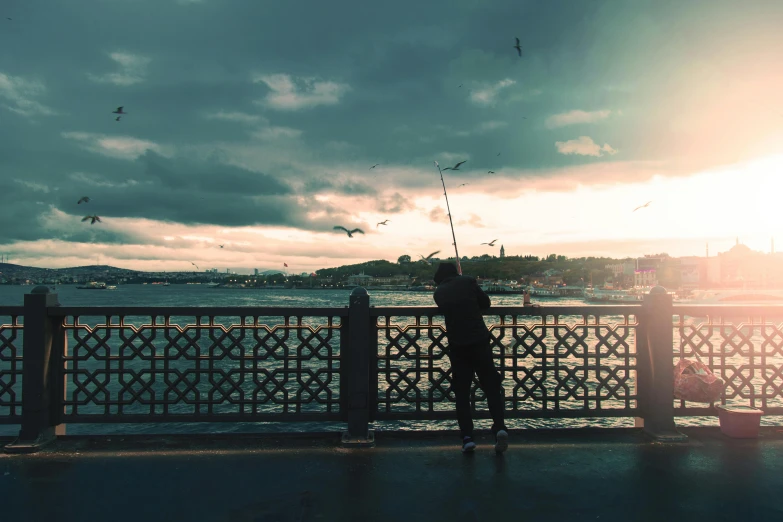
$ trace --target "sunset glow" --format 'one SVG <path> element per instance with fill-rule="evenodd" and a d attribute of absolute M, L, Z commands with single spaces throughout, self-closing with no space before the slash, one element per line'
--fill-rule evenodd
<path fill-rule="evenodd" d="M 414 16 L 402 5 L 383 5 L 371 18 L 385 20 L 384 27 L 370 27 L 367 13 L 346 1 L 317 6 L 306 20 L 295 16 L 296 6 L 279 5 L 273 11 L 251 2 L 228 11 L 215 3 L 147 2 L 157 10 L 111 2 L 76 8 L 53 6 L 45 11 L 20 2 L 0 35 L 0 168 L 2 229 L 0 250 L 13 263 L 52 268 L 99 263 L 142 270 L 189 270 L 192 262 L 204 267 L 245 271 L 289 266 L 298 271 L 433 252 L 453 255 L 445 201 L 434 159 L 444 166 L 467 160 L 459 170 L 444 172 L 460 255 L 497 254 L 501 243 L 508 255 L 635 256 L 658 252 L 681 256 L 723 251 L 739 240 L 755 250 L 769 251 L 772 238 L 783 240 L 779 195 L 783 186 L 783 35 L 777 26 L 783 11 L 781 2 L 563 3 L 500 1 L 487 11 L 475 2 L 429 4 Z M 92 19 L 124 19 L 110 36 L 94 27 Z M 350 238 L 331 229 L 335 225 L 363 228 L 365 234 Z M 79 220 L 90 212 L 102 217 L 94 226 Z M 119 122 L 111 111 L 122 104 L 126 110 Z M 521 58 L 512 46 L 515 36 L 523 42 Z M 479 245 L 498 238 L 494 249 Z"/>

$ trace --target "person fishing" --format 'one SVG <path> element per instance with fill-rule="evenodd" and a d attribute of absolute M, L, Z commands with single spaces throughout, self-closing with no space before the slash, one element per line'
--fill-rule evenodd
<path fill-rule="evenodd" d="M 434 295 L 434 301 L 445 318 L 448 347 L 447 354 L 451 362 L 452 384 L 456 400 L 456 414 L 462 438 L 462 451 L 466 453 L 475 451 L 474 430 L 470 401 L 470 390 L 474 374 L 478 376 L 479 384 L 486 396 L 490 413 L 493 420 L 492 430 L 496 453 L 503 453 L 508 448 L 508 432 L 504 422 L 504 399 L 501 385 L 502 377 L 495 367 L 490 341 L 491 337 L 481 312 L 490 308 L 491 300 L 472 277 L 460 275 L 454 263 L 441 262 L 433 278 L 437 286 Z"/>

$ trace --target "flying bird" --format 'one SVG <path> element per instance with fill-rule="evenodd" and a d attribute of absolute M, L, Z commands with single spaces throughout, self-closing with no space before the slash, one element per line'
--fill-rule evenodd
<path fill-rule="evenodd" d="M 354 233 L 359 233 L 364 234 L 364 233 L 361 229 L 357 228 L 356 228 L 352 230 L 348 230 L 347 228 L 340 226 L 334 226 L 333 229 L 336 230 L 341 230 L 345 231 L 348 235 L 349 238 L 352 238 Z"/>
<path fill-rule="evenodd" d="M 468 185 L 470 183 L 464 183 L 460 185 L 459 184 L 458 188 L 464 186 Z"/>
<path fill-rule="evenodd" d="M 380 222 L 376 224 L 376 228 L 380 225 L 387 225 L 388 219 L 387 219 L 382 222 Z"/>
<path fill-rule="evenodd" d="M 522 51 L 519 38 L 515 38 L 516 40 L 516 45 L 513 47 L 517 50 L 520 57 L 522 56 Z"/>
<path fill-rule="evenodd" d="M 652 201 L 649 201 L 645 204 L 635 208 L 633 211 L 634 212 L 642 208 L 646 208 Z"/>
<path fill-rule="evenodd" d="M 224 248 L 224 245 L 219 245 L 219 246 L 221 249 Z"/>
<path fill-rule="evenodd" d="M 78 200 L 77 204 L 81 204 L 82 202 L 86 202 L 85 203 L 90 201 L 90 198 L 87 196 L 83 196 Z"/>
<path fill-rule="evenodd" d="M 499 157 L 501 155 L 500 151 L 497 155 Z"/>
<path fill-rule="evenodd" d="M 376 164 L 372 166 L 371 165 L 370 170 L 371 170 L 375 168 L 381 164 Z"/>
<path fill-rule="evenodd" d="M 191 262 L 192 265 L 198 269 L 200 268 L 195 264 L 196 263 Z"/>
<path fill-rule="evenodd" d="M 119 106 L 116 110 L 111 113 L 118 114 L 128 114 L 124 112 L 123 111 L 123 107 L 125 106 Z"/>
<path fill-rule="evenodd" d="M 496 172 L 489 170 L 491 171 L 487 171 L 488 174 L 493 174 Z"/>
<path fill-rule="evenodd" d="M 443 169 L 443 171 L 450 170 L 459 170 L 459 167 L 467 161 L 468 160 L 465 160 L 458 163 L 453 167 L 448 167 Z"/>
<path fill-rule="evenodd" d="M 420 255 L 423 261 L 427 262 L 431 264 L 431 258 L 435 255 L 439 253 L 441 251 L 435 251 L 425 257 L 422 255 Z"/>
<path fill-rule="evenodd" d="M 93 225 L 96 221 L 101 223 L 101 219 L 96 215 L 88 215 L 81 219 L 82 222 L 88 221 L 86 220 L 91 220 L 91 225 Z"/>
<path fill-rule="evenodd" d="M 494 246 L 494 243 L 498 240 L 496 239 L 495 239 L 488 243 L 481 243 L 481 245 L 485 245 Z"/>
<path fill-rule="evenodd" d="M 464 85 L 462 84 L 461 84 L 457 87 L 460 88 Z"/>
<path fill-rule="evenodd" d="M 115 121 L 120 121 L 121 117 L 122 116 L 117 116 L 115 119 Z"/>

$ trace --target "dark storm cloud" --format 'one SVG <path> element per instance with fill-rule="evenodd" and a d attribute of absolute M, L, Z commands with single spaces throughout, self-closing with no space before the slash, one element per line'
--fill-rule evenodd
<path fill-rule="evenodd" d="M 377 194 L 377 190 L 368 184 L 360 181 L 347 181 L 331 180 L 327 178 L 310 178 L 303 185 L 303 192 L 307 194 L 315 194 L 325 191 L 334 192 L 346 195 L 373 196 Z"/>
<path fill-rule="evenodd" d="M 147 152 L 140 160 L 144 168 L 144 174 L 139 181 L 151 183 L 164 190 L 222 193 L 266 196 L 289 195 L 293 192 L 290 187 L 276 178 L 265 173 L 249 171 L 238 167 L 210 161 L 192 162 L 183 159 L 171 160 L 152 152 Z"/>
<path fill-rule="evenodd" d="M 415 209 L 415 204 L 407 198 L 398 192 L 396 192 L 388 197 L 383 199 L 378 202 L 378 211 L 382 212 L 397 213 Z"/>
<path fill-rule="evenodd" d="M 666 101 L 688 73 L 686 55 L 706 60 L 714 49 L 709 27 L 719 23 L 738 41 L 743 26 L 758 34 L 772 34 L 771 22 L 781 11 L 781 2 L 758 2 L 741 8 L 726 0 L 684 2 L 668 0 L 582 2 L 517 0 L 371 3 L 359 0 L 307 4 L 307 10 L 293 2 L 180 2 L 164 0 L 106 2 L 11 2 L 14 21 L 0 33 L 0 194 L 1 242 L 52 237 L 52 228 L 41 218 L 51 206 L 77 218 L 83 209 L 74 204 L 84 194 L 94 198 L 89 209 L 109 219 L 125 217 L 228 226 L 267 224 L 325 231 L 334 219 L 350 217 L 350 210 L 314 200 L 321 191 L 368 198 L 382 212 L 402 212 L 412 207 L 400 193 L 439 185 L 436 171 L 431 178 L 408 174 L 395 178 L 377 171 L 358 173 L 378 162 L 386 167 L 428 168 L 446 152 L 471 155 L 464 171 L 446 175 L 455 184 L 485 178 L 487 170 L 527 169 L 531 176 L 547 176 L 536 170 L 613 161 L 661 159 L 686 141 L 671 136 Z M 581 135 L 620 151 L 611 158 L 559 153 L 554 143 L 580 139 Z M 549 129 L 547 118 L 573 110 L 612 112 L 612 118 Z M 71 241 L 121 241 L 133 239 L 96 226 L 58 232 Z M 357 166 L 354 176 L 332 172 L 331 165 Z M 516 35 L 523 41 L 524 57 L 519 58 L 511 46 Z M 110 111 L 122 104 L 128 113 L 117 123 Z M 753 139 L 737 134 L 738 144 Z M 730 24 L 736 14 L 743 23 Z"/>

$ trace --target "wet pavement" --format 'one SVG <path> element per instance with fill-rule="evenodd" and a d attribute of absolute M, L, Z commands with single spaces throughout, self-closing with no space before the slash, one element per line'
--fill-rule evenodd
<path fill-rule="evenodd" d="M 90 437 L 69 435 L 40 453 L 29 455 L 0 455 L 0 521 L 143 521 L 290 522 L 318 521 L 647 521 L 778 521 L 783 519 L 783 428 L 763 428 L 759 440 L 729 440 L 714 428 L 682 429 L 690 438 L 686 444 L 655 444 L 634 429 L 512 430 L 509 451 L 496 457 L 488 437 L 479 438 L 475 455 L 462 455 L 457 432 L 376 432 L 376 448 L 346 450 L 339 445 L 339 434 Z"/>

